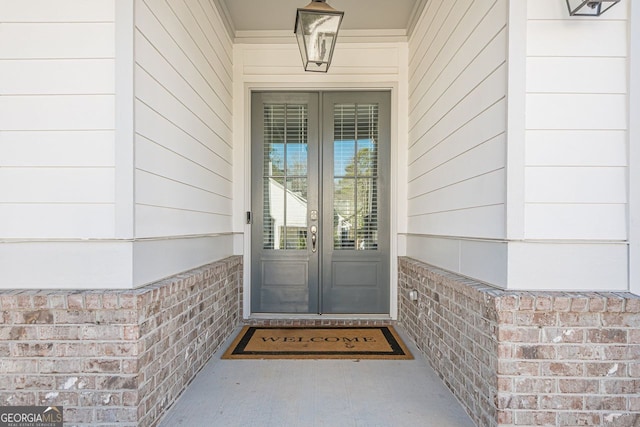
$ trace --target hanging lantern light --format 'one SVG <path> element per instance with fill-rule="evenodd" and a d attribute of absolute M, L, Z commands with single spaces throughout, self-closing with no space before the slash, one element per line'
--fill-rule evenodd
<path fill-rule="evenodd" d="M 327 72 L 331 63 L 339 28 L 344 14 L 344 12 L 338 11 L 325 3 L 325 0 L 311 0 L 313 1 L 304 8 L 298 8 L 295 23 L 294 32 L 296 35 L 305 71 L 322 72 Z"/>
<path fill-rule="evenodd" d="M 599 16 L 605 12 L 621 0 L 566 0 L 566 1 L 570 16 Z"/>

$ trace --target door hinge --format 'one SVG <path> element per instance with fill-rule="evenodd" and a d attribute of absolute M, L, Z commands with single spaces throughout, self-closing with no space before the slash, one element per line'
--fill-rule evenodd
<path fill-rule="evenodd" d="M 246 214 L 246 224 L 252 224 L 252 215 L 251 211 L 247 211 Z"/>

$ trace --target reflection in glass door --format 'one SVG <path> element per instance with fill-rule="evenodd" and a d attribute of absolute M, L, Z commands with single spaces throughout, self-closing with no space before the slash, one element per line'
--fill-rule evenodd
<path fill-rule="evenodd" d="M 275 250 L 306 250 L 307 218 L 307 186 L 308 106 L 303 104 L 265 104 L 264 109 L 264 152 L 263 183 L 264 187 L 263 216 L 266 220 L 263 231 L 263 248 Z"/>
<path fill-rule="evenodd" d="M 334 109 L 334 146 L 333 150 L 334 170 L 333 174 L 334 250 L 376 250 L 378 241 L 377 217 L 378 151 L 378 104 L 335 104 Z"/>

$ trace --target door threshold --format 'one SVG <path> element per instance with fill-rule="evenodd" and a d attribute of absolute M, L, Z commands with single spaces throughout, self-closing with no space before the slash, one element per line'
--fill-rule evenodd
<path fill-rule="evenodd" d="M 329 321 L 333 320 L 342 321 L 391 321 L 392 319 L 390 315 L 386 314 L 316 314 L 294 313 L 254 313 L 244 320 L 250 321 L 255 320 L 310 320 Z"/>

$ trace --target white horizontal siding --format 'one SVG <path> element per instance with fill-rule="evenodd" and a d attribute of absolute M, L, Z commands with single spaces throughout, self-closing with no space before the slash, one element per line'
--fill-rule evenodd
<path fill-rule="evenodd" d="M 201 114 L 210 111 L 205 118 L 212 121 L 222 122 L 216 124 L 223 127 L 227 127 L 231 117 L 230 107 L 231 99 L 230 89 L 231 79 L 224 68 L 216 73 L 214 65 L 221 61 L 216 55 L 207 56 L 199 50 L 199 46 L 206 43 L 202 41 L 196 46 L 178 46 L 163 26 L 149 13 L 142 9 L 138 15 L 137 26 L 139 30 L 136 34 L 136 63 L 154 77 L 169 91 L 173 94 L 178 95 L 180 100 L 193 107 L 194 111 Z M 197 52 L 196 58 L 189 56 L 184 52 L 187 47 L 189 52 Z M 144 35 L 154 35 L 159 35 L 152 41 L 148 39 Z M 159 46 L 165 47 L 161 51 Z M 215 62 L 212 58 L 218 58 Z"/>
<path fill-rule="evenodd" d="M 196 187 L 186 186 L 181 182 L 172 181 L 160 176 L 139 170 L 136 179 L 137 189 L 145 189 L 144 195 L 137 201 L 141 204 L 149 206 L 170 207 L 198 212 L 211 213 L 226 216 L 231 206 L 231 202 L 228 197 Z"/>
<path fill-rule="evenodd" d="M 22 167 L 0 168 L 0 201 L 0 236 L 7 238 L 99 238 L 112 237 L 114 229 L 114 217 L 113 202 L 114 196 L 113 181 L 113 168 L 67 168 L 63 167 L 47 168 L 41 167 Z"/>
<path fill-rule="evenodd" d="M 506 72 L 506 66 L 502 65 L 498 69 L 494 70 L 455 105 L 451 110 L 441 111 L 439 117 L 433 121 L 433 125 L 428 124 L 417 124 L 409 135 L 410 142 L 409 149 L 410 168 L 414 167 L 412 159 L 417 159 L 422 157 L 434 146 L 445 140 L 479 115 L 504 99 Z M 488 123 L 484 125 L 495 128 L 496 123 Z"/>
<path fill-rule="evenodd" d="M 410 215 L 408 219 L 408 227 L 412 230 L 412 234 L 429 235 L 454 236 L 462 237 L 467 236 L 474 236 L 478 238 L 492 239 L 494 235 L 499 235 L 504 230 L 505 213 L 504 206 L 500 204 L 486 206 L 467 208 L 463 209 Z M 415 253 L 409 256 L 415 256 Z"/>
<path fill-rule="evenodd" d="M 624 57 L 627 53 L 627 20 L 611 21 L 604 20 L 592 21 L 569 19 L 568 14 L 564 20 L 529 20 L 527 27 L 527 55 L 533 57 Z"/>
<path fill-rule="evenodd" d="M 228 199 L 232 198 L 231 183 L 228 178 L 222 176 L 215 171 L 191 159 L 182 156 L 140 136 L 136 144 L 137 170 L 142 171 L 166 178 L 185 186 L 185 191 L 190 189 L 187 187 L 199 188 Z"/>
<path fill-rule="evenodd" d="M 82 23 L 76 22 L 74 23 L 3 23 L 0 27 L 0 59 L 41 59 L 82 58 L 113 58 L 115 53 L 114 40 L 114 23 Z"/>
<path fill-rule="evenodd" d="M 504 100 L 490 106 L 457 129 L 450 135 L 440 141 L 427 151 L 419 155 L 415 152 L 410 150 L 409 157 L 410 167 L 409 180 L 412 182 L 432 170 L 446 164 L 453 159 L 465 153 L 498 137 L 504 133 L 506 114 Z"/>
<path fill-rule="evenodd" d="M 233 235 L 144 240 L 135 242 L 106 240 L 48 242 L 44 241 L 26 241 L 0 245 L 0 260 L 1 284 L 14 289 L 34 288 L 39 289 L 93 289 L 98 290 L 138 287 L 208 263 L 212 260 L 223 259 L 232 255 Z M 132 260 L 136 260 L 135 269 Z"/>
<path fill-rule="evenodd" d="M 600 240 L 626 240 L 626 168 L 622 167 L 529 167 L 526 171 L 526 201 L 525 216 L 528 226 L 526 237 L 540 239 L 575 239 L 579 235 L 581 239 Z"/>
<path fill-rule="evenodd" d="M 451 2 L 436 0 L 432 8 L 424 13 L 430 14 L 429 23 L 414 30 L 410 42 L 410 46 L 415 52 L 410 54 L 409 62 L 410 72 L 410 89 L 411 93 L 420 83 L 420 76 L 425 74 L 434 64 L 430 60 L 439 58 L 441 52 L 445 55 L 452 56 L 456 49 L 442 49 L 451 40 L 456 40 L 458 36 L 467 34 L 473 29 L 474 25 L 460 26 L 463 32 L 457 31 L 465 15 L 475 20 L 473 12 L 469 12 L 473 2 L 469 0 Z M 447 63 L 447 59 L 442 59 L 443 63 Z M 417 76 L 419 80 L 414 80 Z"/>
<path fill-rule="evenodd" d="M 623 243 L 603 243 L 595 244 L 591 243 L 569 242 L 562 243 L 550 242 L 511 242 L 509 246 L 509 289 L 568 291 L 623 291 L 627 289 L 627 246 Z"/>
<path fill-rule="evenodd" d="M 622 2 L 598 19 L 569 17 L 565 5 L 554 4 L 549 0 L 528 2 L 525 166 L 525 237 L 531 239 L 605 240 L 626 240 L 627 160 L 628 50 L 628 5 Z"/>
<path fill-rule="evenodd" d="M 207 83 L 216 86 L 216 96 L 225 96 L 225 101 L 230 100 L 227 95 L 231 93 L 232 74 L 231 49 L 232 45 L 226 33 L 216 26 L 219 20 L 210 20 L 206 13 L 207 2 L 188 2 L 186 7 L 169 2 L 170 8 L 163 11 L 154 5 L 154 12 L 166 28 L 176 28 L 183 27 L 179 31 L 186 31 L 190 37 L 174 38 L 180 41 L 180 45 L 184 51 L 188 52 L 189 61 L 195 65 L 200 73 L 206 77 Z M 171 61 L 173 65 L 180 69 L 185 65 L 179 62 Z M 175 37 L 179 34 L 171 32 Z"/>
<path fill-rule="evenodd" d="M 113 237 L 114 229 L 114 210 L 112 204 L 93 204 L 82 201 L 82 203 L 14 203 L 4 203 L 0 208 L 0 235 L 7 239 L 88 239 L 108 239 Z M 45 281 L 42 285 L 49 282 Z"/>
<path fill-rule="evenodd" d="M 147 238 L 171 236 L 185 236 L 208 235 L 227 233 L 231 225 L 231 220 L 229 215 L 223 215 L 212 212 L 203 212 L 190 210 L 186 208 L 182 208 L 178 209 L 170 207 L 149 206 L 137 203 L 135 216 L 137 236 L 139 238 Z M 165 236 L 159 235 L 159 232 L 166 233 Z"/>
<path fill-rule="evenodd" d="M 182 128 L 176 124 L 164 119 L 161 115 L 143 103 L 137 103 L 135 112 L 136 116 L 137 132 L 140 137 L 152 141 L 184 158 L 191 159 L 202 165 L 206 165 L 218 174 L 224 177 L 229 177 L 232 172 L 232 166 L 229 157 L 232 151 L 222 142 L 210 138 L 200 139 L 196 136 L 189 133 L 192 129 Z"/>
<path fill-rule="evenodd" d="M 428 4 L 409 41 L 409 138 L 408 161 L 408 232 L 414 240 L 421 241 L 417 236 L 450 236 L 485 239 L 503 238 L 505 233 L 505 210 L 506 102 L 506 35 L 507 1 L 476 2 L 467 0 L 458 2 L 434 1 Z M 449 260 L 424 260 L 460 272 L 461 246 L 455 242 L 455 249 L 448 254 Z M 407 254 L 420 259 L 417 245 L 408 245 Z M 504 284 L 503 276 L 495 281 Z M 467 263 L 466 270 L 474 269 Z"/>
<path fill-rule="evenodd" d="M 47 131 L 34 130 L 30 131 L 0 131 L 0 165 L 7 167 L 112 167 L 114 163 L 114 138 L 113 131 L 86 130 L 82 131 Z"/>
<path fill-rule="evenodd" d="M 231 232 L 232 194 L 232 46 L 221 23 L 218 13 L 209 2 L 162 2 L 136 0 L 135 64 L 135 126 L 136 138 L 135 151 L 136 237 L 143 238 L 154 237 L 206 235 Z M 136 267 L 145 270 L 144 277 L 162 274 L 141 261 Z"/>
<path fill-rule="evenodd" d="M 0 186 L 0 199 L 7 203 L 109 203 L 113 201 L 113 168 L 46 168 L 39 167 L 35 168 L 0 168 L 0 182 L 7 183 L 18 183 L 22 185 L 6 185 Z"/>
<path fill-rule="evenodd" d="M 526 123 L 527 129 L 534 130 L 554 129 L 575 130 L 587 129 L 592 130 L 625 130 L 627 126 L 627 116 L 619 113 L 626 110 L 627 98 L 625 94 L 594 94 L 590 93 L 574 94 L 542 94 L 536 93 L 527 95 L 527 116 Z"/>
<path fill-rule="evenodd" d="M 136 1 L 141 19 L 134 19 L 134 5 L 128 1 L 102 0 L 0 0 L 0 153 L 0 238 L 17 239 L 0 246 L 0 283 L 6 286 L 52 288 L 117 288 L 141 285 L 233 254 L 230 231 L 232 155 L 231 144 L 232 45 L 212 2 L 149 2 L 158 16 L 147 14 L 146 2 Z M 135 220 L 143 237 L 172 236 L 150 242 L 113 242 L 113 237 L 131 238 L 133 234 L 116 230 L 117 224 Z M 127 107 L 128 91 L 133 91 L 135 65 L 138 89 L 134 115 Z M 142 202 L 127 209 L 128 184 L 133 199 L 134 182 Z M 142 168 L 135 172 L 126 163 L 136 155 Z M 129 146 L 126 140 L 137 131 L 142 144 Z M 134 22 L 141 26 L 127 38 L 127 30 Z M 145 33 L 145 23 L 160 23 Z M 116 214 L 115 199 L 122 205 Z M 133 122 L 128 134 L 127 121 Z"/>
<path fill-rule="evenodd" d="M 503 203 L 504 183 L 504 170 L 501 169 L 493 171 L 434 190 L 427 193 L 423 193 L 409 199 L 408 211 L 410 216 L 437 212 L 441 212 L 500 204 Z"/>
<path fill-rule="evenodd" d="M 602 131 L 584 130 L 573 131 L 561 130 L 529 130 L 526 135 L 526 158 L 528 166 L 601 166 L 606 167 L 627 165 L 627 135 L 625 130 L 606 130 Z"/>
<path fill-rule="evenodd" d="M 199 117 L 186 105 L 178 101 L 170 92 L 154 79 L 144 70 L 136 68 L 136 109 L 140 110 L 146 107 L 156 113 L 155 117 L 150 115 L 146 117 L 152 121 L 146 124 L 143 120 L 136 120 L 136 131 L 140 128 L 147 128 L 155 126 L 174 126 L 186 133 L 190 137 L 218 152 L 227 160 L 232 150 L 227 144 L 226 140 Z"/>
<path fill-rule="evenodd" d="M 0 0 L 0 11 L 2 11 L 1 18 L 2 22 L 40 22 L 51 23 L 55 22 L 64 23 L 78 22 L 82 23 L 91 22 L 113 22 L 115 18 L 114 5 L 114 0 L 57 0 L 53 1 L 49 0 Z"/>
<path fill-rule="evenodd" d="M 131 267 L 132 253 L 132 246 L 130 242 L 110 241 L 90 241 L 22 242 L 8 243 L 0 245 L 0 269 L 3 287 L 15 289 L 33 288 L 38 289 L 94 289 L 99 290 L 131 287 L 132 271 Z"/>
<path fill-rule="evenodd" d="M 489 171 L 502 169 L 504 165 L 503 155 L 506 149 L 504 134 L 485 141 L 481 141 L 478 145 L 449 158 L 446 162 L 435 165 L 425 173 L 410 182 L 408 193 L 409 199 L 467 180 L 470 176 L 475 177 L 479 176 Z M 438 172 L 441 169 L 447 169 L 447 173 L 443 174 Z M 426 156 L 428 159 L 432 156 Z"/>
<path fill-rule="evenodd" d="M 408 235 L 407 240 L 407 250 L 413 258 L 448 270 L 458 272 L 466 276 L 502 287 L 506 287 L 507 281 L 507 244 L 503 242 L 461 239 L 422 235 Z"/>
<path fill-rule="evenodd" d="M 207 52 L 216 54 L 212 57 L 207 57 L 211 61 L 217 61 L 213 67 L 216 74 L 221 76 L 224 74 L 229 77 L 233 77 L 233 53 L 234 47 L 232 41 L 229 37 L 226 26 L 228 23 L 222 16 L 220 11 L 215 7 L 216 1 L 209 0 L 205 1 L 198 1 L 203 13 L 195 13 L 194 15 L 200 29 L 208 28 L 211 32 L 207 38 L 207 42 L 211 48 L 207 48 Z M 227 85 L 231 82 L 229 81 L 225 83 L 225 88 L 230 89 Z"/>
<path fill-rule="evenodd" d="M 612 77 L 626 74 L 627 65 L 626 58 L 614 57 L 528 57 L 527 62 L 527 92 L 532 93 L 585 93 L 585 92 L 601 94 L 625 94 L 627 90 L 627 79 Z"/>
<path fill-rule="evenodd" d="M 2 0 L 0 4 L 0 134 L 0 238 L 15 239 L 63 239 L 112 238 L 114 234 L 114 191 L 115 25 L 115 4 L 113 0 L 62 0 L 54 2 L 39 0 L 10 1 Z"/>
<path fill-rule="evenodd" d="M 108 94 L 114 94 L 114 59 L 68 59 L 66 60 L 17 60 L 3 61 L 0 71 L 0 95 L 50 95 L 63 94 L 67 95 Z"/>
<path fill-rule="evenodd" d="M 233 255 L 233 235 L 220 235 L 218 236 L 190 237 L 179 239 L 158 239 L 138 241 L 133 245 L 133 256 L 136 261 L 136 267 L 133 273 L 133 281 L 135 286 L 141 286 L 172 275 L 178 272 L 196 268 L 209 263 L 213 260 L 220 260 Z"/>
<path fill-rule="evenodd" d="M 566 240 L 576 240 L 576 236 L 580 236 L 580 240 L 626 240 L 626 206 L 622 204 L 587 203 L 573 204 L 567 202 L 560 204 L 540 204 L 528 203 L 525 208 L 525 215 L 528 225 L 526 238 L 533 239 Z"/>
<path fill-rule="evenodd" d="M 622 167 L 531 167 L 526 169 L 526 181 L 525 190 L 527 203 L 582 203 L 625 204 L 627 198 L 625 182 L 626 178 L 626 170 Z"/>
<path fill-rule="evenodd" d="M 473 101 L 478 101 L 478 96 L 482 97 L 481 109 L 476 109 L 472 112 L 476 114 L 495 102 L 496 98 L 481 92 L 481 90 L 489 91 L 498 90 L 498 94 L 504 93 L 504 89 L 494 86 L 489 88 L 489 84 L 502 85 L 502 82 L 494 83 L 492 79 L 494 73 L 499 74 L 503 72 L 504 61 L 496 61 L 496 57 L 504 56 L 504 47 L 506 43 L 506 38 L 503 31 L 459 74 L 455 80 L 441 84 L 434 84 L 435 91 L 429 91 L 421 100 L 430 102 L 423 102 L 429 107 L 422 107 L 420 101 L 412 113 L 413 125 L 409 131 L 418 144 L 446 115 L 453 115 L 463 106 Z M 429 146 L 429 144 L 422 143 L 421 145 Z M 499 75 L 498 80 L 504 77 Z"/>
<path fill-rule="evenodd" d="M 421 99 L 433 92 L 440 94 L 454 81 L 458 79 L 461 72 L 467 71 L 467 65 L 490 45 L 489 40 L 500 32 L 504 25 L 505 14 L 504 3 L 495 7 L 486 7 L 493 3 L 473 2 L 466 1 L 458 3 L 458 8 L 448 18 L 464 13 L 459 23 L 450 22 L 455 29 L 434 25 L 421 35 L 420 43 L 416 43 L 417 34 L 410 40 L 410 44 L 416 51 L 411 53 L 410 64 L 410 105 L 411 109 L 429 106 L 421 103 Z M 430 39 L 430 33 L 437 27 L 443 36 L 439 39 Z M 441 11 L 446 11 L 448 7 L 447 2 L 442 2 Z M 492 54 L 486 55 L 491 59 Z M 501 52 L 504 54 L 504 45 Z"/>
<path fill-rule="evenodd" d="M 114 130 L 114 95 L 62 95 L 40 96 L 0 96 L 0 129 L 12 131 L 60 130 Z"/>

